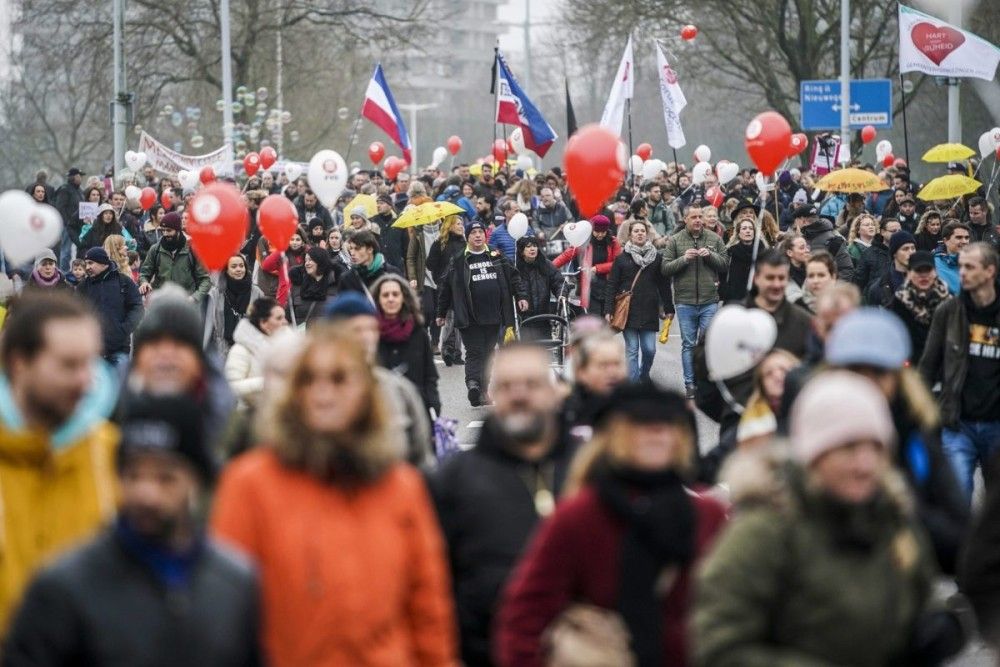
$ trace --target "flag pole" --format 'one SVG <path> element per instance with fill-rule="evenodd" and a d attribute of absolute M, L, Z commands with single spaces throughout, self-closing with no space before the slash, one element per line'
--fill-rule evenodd
<path fill-rule="evenodd" d="M 350 167 L 350 158 L 354 143 L 353 139 L 357 132 L 363 115 L 359 112 L 359 114 L 351 132 L 348 138 L 348 147 L 345 160 L 349 170 Z"/>
<path fill-rule="evenodd" d="M 499 57 L 499 41 L 497 39 L 494 50 L 494 58 L 492 70 L 491 91 L 494 95 L 494 108 L 492 113 L 493 117 L 493 144 L 497 139 L 497 122 L 499 87 L 498 85 L 499 65 L 498 61 Z"/>
<path fill-rule="evenodd" d="M 904 154 L 906 162 L 909 168 L 909 152 L 908 135 L 907 114 L 906 109 L 907 105 L 906 94 L 904 86 L 904 80 L 901 71 L 898 75 L 900 84 L 902 108 L 902 115 L 904 135 Z"/>
<path fill-rule="evenodd" d="M 633 155 L 632 121 L 631 116 L 631 98 L 626 98 L 625 105 L 626 103 L 626 109 L 628 128 L 628 136 L 629 158 Z M 631 159 L 628 160 L 630 176 L 630 180 L 634 180 L 634 174 L 631 173 L 632 170 L 631 165 Z M 632 184 L 630 182 L 630 189 Z"/>
<path fill-rule="evenodd" d="M 680 192 L 679 179 L 680 169 L 679 160 L 676 152 L 676 148 L 671 147 L 674 162 L 675 166 L 675 184 L 679 197 Z"/>

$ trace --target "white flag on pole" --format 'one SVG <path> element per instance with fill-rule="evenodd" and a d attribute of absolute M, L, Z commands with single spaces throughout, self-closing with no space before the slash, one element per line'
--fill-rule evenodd
<path fill-rule="evenodd" d="M 900 4 L 898 11 L 900 72 L 905 73 L 915 71 L 938 77 L 994 79 L 1000 59 L 1000 48 L 970 32 L 958 28 L 914 9 Z"/>
<path fill-rule="evenodd" d="M 686 145 L 686 141 L 679 115 L 688 103 L 679 85 L 676 73 L 668 63 L 660 45 L 656 43 L 657 57 L 657 65 L 664 117 L 669 145 L 676 150 Z"/>
<path fill-rule="evenodd" d="M 624 52 L 606 105 L 601 118 L 600 125 L 611 130 L 620 136 L 623 124 L 626 99 L 632 99 L 634 90 L 634 67 L 632 43 L 632 39 L 630 35 Z"/>

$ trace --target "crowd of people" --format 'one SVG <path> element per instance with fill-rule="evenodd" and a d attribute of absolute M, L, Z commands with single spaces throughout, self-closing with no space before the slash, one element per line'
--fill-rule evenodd
<path fill-rule="evenodd" d="M 0 342 L 0 661 L 4 665 L 425 665 L 512 666 L 940 665 L 977 635 L 1000 642 L 1000 458 L 1000 235 L 992 206 L 980 195 L 943 202 L 921 202 L 905 163 L 878 172 L 887 189 L 864 196 L 820 192 L 810 171 L 786 170 L 763 192 L 753 169 L 722 186 L 721 206 L 706 200 L 716 177 L 694 186 L 684 165 L 671 164 L 649 181 L 631 173 L 590 224 L 590 239 L 575 247 L 563 238 L 563 228 L 581 217 L 560 168 L 537 172 L 487 162 L 397 174 L 356 170 L 334 206 L 326 208 L 307 183 L 266 172 L 239 182 L 251 224 L 245 242 L 216 276 L 205 271 L 186 234 L 193 191 L 155 171 L 91 180 L 74 167 L 56 190 L 42 171 L 26 191 L 61 212 L 65 236 L 27 266 L 3 265 L 4 322 Z M 724 381 L 709 380 L 704 337 L 717 311 L 730 303 L 766 313 L 777 323 L 775 344 L 753 369 Z M 483 411 L 483 426 L 474 445 L 456 452 L 444 446 L 440 365 L 463 367 L 468 404 Z M 287 249 L 273 248 L 258 227 L 258 206 L 271 193 L 291 200 L 301 223 Z M 570 292 L 577 296 L 564 365 L 554 366 L 546 327 L 518 323 L 548 313 Z M 415 228 L 393 226 L 405 209 L 431 201 L 454 202 L 463 212 Z M 681 379 L 654 372 L 654 358 L 674 317 L 681 335 Z M 146 209 L 124 196 L 128 184 L 154 187 L 160 202 Z M 698 433 L 696 408 L 721 425 L 717 443 Z M 985 479 L 985 500 L 977 517 L 971 511 L 978 469 Z M 507 227 L 518 213 L 527 216 L 530 231 L 518 239 Z M 941 577 L 956 577 L 960 592 L 942 598 Z"/>

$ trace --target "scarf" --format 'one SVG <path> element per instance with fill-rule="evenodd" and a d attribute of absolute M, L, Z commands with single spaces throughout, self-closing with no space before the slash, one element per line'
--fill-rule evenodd
<path fill-rule="evenodd" d="M 250 274 L 248 271 L 242 280 L 236 280 L 229 276 L 225 275 L 224 310 L 224 338 L 228 344 L 233 345 L 233 334 L 238 323 L 245 315 L 249 309 L 252 283 Z"/>
<path fill-rule="evenodd" d="M 638 660 L 638 667 L 660 667 L 664 662 L 662 599 L 669 593 L 656 590 L 665 569 L 672 567 L 686 567 L 695 557 L 696 512 L 678 474 L 671 470 L 652 473 L 605 464 L 595 471 L 595 488 L 602 503 L 626 525 L 621 550 L 617 605 L 632 637 L 632 648 Z"/>
<path fill-rule="evenodd" d="M 929 326 L 936 308 L 949 296 L 948 287 L 940 278 L 936 278 L 932 286 L 926 291 L 919 290 L 907 279 L 895 293 L 896 297 L 910 313 L 918 323 L 924 326 Z"/>
<path fill-rule="evenodd" d="M 51 279 L 45 279 L 40 275 L 39 271 L 36 269 L 31 272 L 31 282 L 40 287 L 51 288 L 63 281 L 63 273 L 57 269 Z"/>
<path fill-rule="evenodd" d="M 381 253 L 376 253 L 373 258 L 372 262 L 367 266 L 358 266 L 357 269 L 364 277 L 369 277 L 381 270 L 385 262 L 384 255 Z"/>
<path fill-rule="evenodd" d="M 415 326 L 415 322 L 413 318 L 405 318 L 397 317 L 392 320 L 380 314 L 379 319 L 380 339 L 385 342 L 397 344 L 407 341 L 413 333 Z"/>
<path fill-rule="evenodd" d="M 644 246 L 636 246 L 629 240 L 622 251 L 629 254 L 639 267 L 643 268 L 653 263 L 658 257 L 658 252 L 653 243 L 648 241 Z"/>

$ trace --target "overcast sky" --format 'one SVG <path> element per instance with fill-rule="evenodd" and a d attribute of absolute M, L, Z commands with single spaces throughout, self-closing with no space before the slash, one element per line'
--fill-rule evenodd
<path fill-rule="evenodd" d="M 510 0 L 499 8 L 498 14 L 501 21 L 506 24 L 517 24 L 517 26 L 508 28 L 507 32 L 500 37 L 500 47 L 504 53 L 523 53 L 524 33 L 522 27 L 525 17 L 525 2 L 531 2 L 530 12 L 532 27 L 533 41 L 537 40 L 542 32 L 547 29 L 546 23 L 555 15 L 558 5 L 557 0 Z"/>

